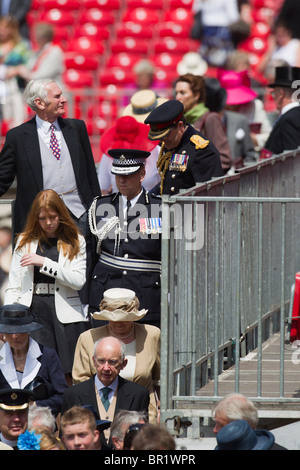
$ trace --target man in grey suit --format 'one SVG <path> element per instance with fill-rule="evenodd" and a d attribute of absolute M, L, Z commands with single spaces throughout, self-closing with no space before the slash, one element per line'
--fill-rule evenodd
<path fill-rule="evenodd" d="M 58 85 L 51 79 L 30 80 L 25 89 L 24 93 L 28 106 L 37 114 L 34 118 L 8 131 L 4 145 L 0 154 L 0 196 L 4 195 L 17 177 L 17 189 L 13 212 L 13 228 L 14 234 L 21 232 L 24 227 L 28 212 L 35 197 L 43 189 L 53 189 L 61 196 L 82 233 L 86 238 L 88 266 L 87 280 L 93 264 L 91 258 L 93 240 L 89 232 L 87 211 L 95 197 L 100 195 L 100 189 L 93 156 L 85 124 L 82 120 L 63 118 L 67 101 Z M 88 299 L 82 299 L 86 304 Z"/>
<path fill-rule="evenodd" d="M 93 359 L 96 370 L 96 374 L 91 378 L 66 389 L 63 396 L 62 413 L 74 406 L 92 406 L 98 413 L 101 420 L 113 420 L 115 413 L 119 410 L 132 410 L 145 412 L 148 416 L 149 398 L 149 393 L 147 388 L 123 378 L 118 374 L 126 367 L 127 361 L 125 357 L 125 344 L 115 337 L 109 336 L 101 339 L 95 343 L 94 354 Z"/>

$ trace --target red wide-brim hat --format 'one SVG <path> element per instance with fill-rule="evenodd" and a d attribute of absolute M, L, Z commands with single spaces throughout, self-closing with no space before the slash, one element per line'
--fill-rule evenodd
<path fill-rule="evenodd" d="M 119 148 L 124 149 L 131 149 L 142 150 L 150 152 L 153 150 L 158 143 L 158 141 L 151 141 L 148 139 L 149 127 L 148 125 L 140 123 L 134 118 L 130 116 L 123 116 L 118 119 L 114 125 L 103 133 L 100 142 L 101 151 L 105 154 L 111 149 L 115 149 Z"/>

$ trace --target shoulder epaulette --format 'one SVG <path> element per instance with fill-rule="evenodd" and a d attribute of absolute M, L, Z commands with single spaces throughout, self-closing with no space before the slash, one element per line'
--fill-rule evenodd
<path fill-rule="evenodd" d="M 191 142 L 195 144 L 196 149 L 203 149 L 207 147 L 210 141 L 205 139 L 199 135 L 195 134 L 190 139 Z"/>

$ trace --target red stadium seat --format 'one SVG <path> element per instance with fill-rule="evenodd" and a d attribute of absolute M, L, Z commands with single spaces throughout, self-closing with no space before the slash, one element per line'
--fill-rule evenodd
<path fill-rule="evenodd" d="M 127 9 L 124 14 L 122 20 L 124 22 L 132 21 L 136 23 L 153 24 L 158 24 L 160 21 L 161 17 L 161 13 L 155 10 L 150 9 L 146 8 L 137 8 L 135 9 Z"/>
<path fill-rule="evenodd" d="M 77 52 L 66 52 L 65 55 L 65 65 L 67 69 L 90 70 L 98 70 L 99 66 L 99 60 L 93 55 L 89 56 L 81 54 Z"/>
<path fill-rule="evenodd" d="M 67 43 L 67 42 L 69 38 L 70 34 L 68 30 L 65 26 L 56 25 L 55 24 L 53 28 L 54 30 L 54 35 L 53 42 L 56 44 Z M 34 44 L 34 40 L 33 38 L 33 42 Z"/>
<path fill-rule="evenodd" d="M 125 69 L 132 69 L 136 63 L 140 60 L 140 58 L 137 54 L 133 54 L 125 52 L 124 52 L 117 54 L 113 54 L 109 57 L 107 62 L 106 64 L 106 68 L 117 67 L 119 67 Z"/>
<path fill-rule="evenodd" d="M 120 53 L 125 52 L 129 53 L 142 54 L 146 55 L 148 53 L 149 47 L 149 42 L 150 41 L 146 40 L 131 38 L 118 38 L 113 41 L 111 45 L 111 49 L 112 53 Z"/>
<path fill-rule="evenodd" d="M 268 48 L 268 44 L 267 40 L 257 37 L 253 37 L 247 39 L 241 43 L 238 47 L 238 49 L 243 50 L 250 53 L 254 53 L 260 55 L 264 54 L 267 50 Z"/>
<path fill-rule="evenodd" d="M 82 0 L 82 4 L 83 8 L 89 9 L 94 8 L 102 10 L 118 10 L 121 6 L 121 0 Z"/>
<path fill-rule="evenodd" d="M 127 8 L 130 9 L 142 8 L 153 9 L 161 9 L 162 7 L 163 0 L 127 0 Z"/>
<path fill-rule="evenodd" d="M 155 53 L 160 53 L 167 52 L 171 53 L 184 54 L 192 50 L 194 50 L 195 46 L 193 41 L 186 39 L 167 37 L 169 38 L 161 38 L 153 42 L 153 48 Z"/>
<path fill-rule="evenodd" d="M 78 25 L 74 32 L 74 37 L 88 37 L 92 39 L 102 40 L 106 40 L 109 39 L 110 33 L 109 26 L 97 25 L 96 25 L 92 23 L 86 23 Z"/>
<path fill-rule="evenodd" d="M 258 9 L 253 9 L 252 11 L 252 15 L 254 22 L 264 22 L 270 25 L 272 22 L 274 14 L 272 10 L 268 8 L 260 8 Z"/>
<path fill-rule="evenodd" d="M 183 8 L 177 8 L 175 9 L 166 11 L 163 19 L 164 19 L 165 22 L 170 21 L 175 22 L 178 24 L 184 23 L 183 24 L 191 26 L 193 21 L 194 16 L 191 10 L 190 10 Z"/>
<path fill-rule="evenodd" d="M 126 37 L 130 37 L 146 39 L 150 39 L 152 38 L 154 33 L 153 28 L 153 26 L 149 26 L 148 24 L 144 24 L 132 22 L 124 22 L 126 23 L 121 23 L 116 26 L 116 36 L 119 38 Z"/>
<path fill-rule="evenodd" d="M 159 24 L 157 28 L 158 28 L 158 34 L 160 37 L 189 38 L 190 34 L 190 26 L 183 23 L 171 22 L 164 22 L 160 24 Z"/>
<path fill-rule="evenodd" d="M 257 22 L 259 23 L 254 23 L 251 27 L 250 36 L 253 37 L 258 37 L 264 39 L 268 38 L 271 32 L 271 30 L 270 26 L 263 22 Z"/>
<path fill-rule="evenodd" d="M 169 9 L 181 8 L 190 9 L 192 8 L 194 1 L 195 0 L 169 0 Z"/>
<path fill-rule="evenodd" d="M 81 5 L 81 0 L 43 0 L 42 5 L 42 7 L 46 10 L 54 9 L 65 10 L 71 10 L 75 11 L 79 9 Z"/>
<path fill-rule="evenodd" d="M 86 55 L 103 54 L 105 49 L 103 43 L 99 41 L 89 37 L 77 37 L 79 38 L 74 38 L 69 41 L 68 47 L 68 51 L 73 52 L 78 52 L 78 53 Z"/>
<path fill-rule="evenodd" d="M 171 53 L 167 52 L 162 52 L 164 53 L 157 54 L 152 57 L 150 57 L 150 59 L 153 63 L 155 67 L 162 69 L 169 70 L 176 70 L 177 65 L 182 59 L 182 54 Z"/>
<path fill-rule="evenodd" d="M 83 10 L 79 16 L 79 22 L 80 24 L 87 23 L 91 23 L 97 25 L 110 25 L 114 24 L 115 20 L 115 16 L 113 12 L 109 11 L 93 8 L 91 9 Z"/>
<path fill-rule="evenodd" d="M 251 5 L 253 9 L 257 9 L 262 8 L 265 6 L 265 1 L 263 0 L 251 0 Z"/>
<path fill-rule="evenodd" d="M 161 82 L 163 87 L 168 86 L 168 87 L 172 87 L 177 77 L 178 79 L 178 73 L 175 71 L 166 70 L 162 69 L 156 69 L 154 74 L 156 82 Z"/>
<path fill-rule="evenodd" d="M 118 115 L 118 109 L 117 105 L 109 100 L 103 100 L 99 105 L 98 111 L 100 117 L 105 117 L 109 116 L 113 119 L 116 119 Z"/>
<path fill-rule="evenodd" d="M 64 26 L 70 26 L 74 24 L 75 20 L 75 16 L 73 12 L 55 9 L 50 9 L 52 10 L 44 11 L 41 16 L 41 21 L 47 22 L 53 25 Z"/>
<path fill-rule="evenodd" d="M 99 76 L 99 81 L 101 85 L 102 86 L 106 86 L 112 84 L 118 86 L 123 86 L 131 83 L 135 83 L 135 75 L 131 72 L 126 71 L 121 68 L 116 68 L 112 69 L 106 69 L 102 71 L 101 72 Z"/>
<path fill-rule="evenodd" d="M 70 69 L 65 72 L 63 76 L 63 80 L 67 87 L 75 89 L 78 88 L 89 87 L 89 88 L 93 86 L 93 78 L 92 74 L 88 71 L 84 71 L 72 69 Z"/>

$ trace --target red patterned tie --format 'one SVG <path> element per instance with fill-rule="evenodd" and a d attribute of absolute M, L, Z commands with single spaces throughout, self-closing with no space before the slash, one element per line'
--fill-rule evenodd
<path fill-rule="evenodd" d="M 60 150 L 59 146 L 55 133 L 55 127 L 52 123 L 50 127 L 51 132 L 50 139 L 50 148 L 53 154 L 57 160 L 60 160 Z"/>

